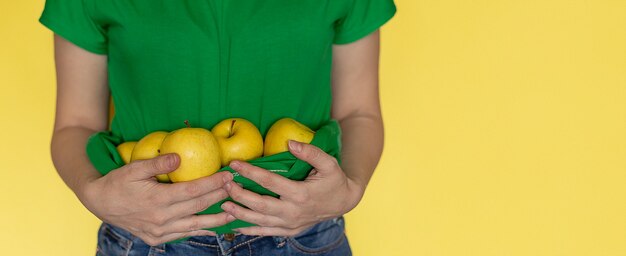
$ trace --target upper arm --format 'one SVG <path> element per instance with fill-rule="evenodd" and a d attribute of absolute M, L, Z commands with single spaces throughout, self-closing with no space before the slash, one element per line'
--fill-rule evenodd
<path fill-rule="evenodd" d="M 380 109 L 378 79 L 379 55 L 379 30 L 376 31 L 365 37 L 353 43 L 342 45 L 333 45 L 332 76 L 332 118 L 340 120 L 353 115 L 362 115 L 379 118 L 381 114 Z"/>
<path fill-rule="evenodd" d="M 89 52 L 75 45 L 63 38 L 55 34 L 54 39 L 55 59 L 57 75 L 57 95 L 55 121 L 54 130 L 56 131 L 65 127 L 80 126 L 98 131 L 107 129 L 108 125 L 109 90 L 107 76 L 107 56 Z"/>

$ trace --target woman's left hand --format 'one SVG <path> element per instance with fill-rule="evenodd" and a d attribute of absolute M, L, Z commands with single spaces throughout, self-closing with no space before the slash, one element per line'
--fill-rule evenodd
<path fill-rule="evenodd" d="M 222 206 L 223 210 L 238 219 L 259 225 L 255 226 L 237 229 L 240 233 L 247 235 L 272 236 L 293 236 L 303 231 L 307 228 L 322 221 L 343 215 L 355 207 L 362 197 L 365 187 L 346 176 L 336 159 L 315 146 L 308 144 L 290 141 L 289 150 L 296 157 L 310 164 L 313 168 L 307 178 L 303 181 L 294 181 L 261 168 L 242 161 L 233 161 L 229 166 L 243 176 L 252 180 L 280 196 L 279 198 L 263 195 L 244 189 L 232 181 L 225 184 L 226 189 L 231 198 L 249 208 L 249 210 L 232 202 L 225 202 Z"/>

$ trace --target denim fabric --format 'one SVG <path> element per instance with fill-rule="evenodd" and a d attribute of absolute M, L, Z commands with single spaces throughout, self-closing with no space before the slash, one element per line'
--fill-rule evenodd
<path fill-rule="evenodd" d="M 342 256 L 351 255 L 351 250 L 344 231 L 345 225 L 343 217 L 339 217 L 328 221 L 321 222 L 293 237 L 269 237 L 249 236 L 236 233 L 233 241 L 224 240 L 224 235 L 192 237 L 185 241 L 179 243 L 150 246 L 144 243 L 141 239 L 118 227 L 105 223 L 101 225 L 98 234 L 97 256 L 128 256 L 189 255 L 211 255 L 230 256 L 253 255 L 311 255 Z"/>

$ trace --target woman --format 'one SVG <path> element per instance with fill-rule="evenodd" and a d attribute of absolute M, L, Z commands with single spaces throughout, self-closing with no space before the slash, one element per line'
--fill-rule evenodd
<path fill-rule="evenodd" d="M 378 92 L 378 70 L 379 28 L 395 14 L 394 0 L 303 0 L 246 1 L 216 0 L 209 1 L 125 0 L 48 0 L 40 21 L 55 33 L 55 56 L 57 72 L 57 100 L 55 124 L 51 147 L 53 162 L 61 177 L 87 209 L 103 221 L 98 238 L 98 255 L 233 255 L 246 254 L 291 255 L 351 255 L 344 233 L 343 215 L 355 207 L 361 199 L 382 151 L 383 131 Z M 98 173 L 86 155 L 85 146 L 90 135 L 108 128 L 108 99 L 111 94 L 117 111 L 110 127 L 111 132 L 127 141 L 136 140 L 155 130 L 171 131 L 181 127 L 183 120 L 188 119 L 192 125 L 208 128 L 222 119 L 239 116 L 255 123 L 263 135 L 272 123 L 282 117 L 291 117 L 314 129 L 331 119 L 337 119 L 342 129 L 341 163 L 315 146 L 290 142 L 290 150 L 294 156 L 311 164 L 314 169 L 304 182 L 292 181 L 244 162 L 230 163 L 233 169 L 280 195 L 279 199 L 260 195 L 239 187 L 227 171 L 186 183 L 160 184 L 152 177 L 175 170 L 180 160 L 176 155 L 167 155 L 126 165 L 104 176 Z M 238 229 L 237 233 L 217 235 L 205 229 L 224 225 L 235 218 L 259 225 Z M 208 215 L 193 215 L 229 196 L 248 208 L 227 202 L 222 205 L 223 213 Z M 164 243 L 184 237 L 192 237 L 181 243 Z"/>

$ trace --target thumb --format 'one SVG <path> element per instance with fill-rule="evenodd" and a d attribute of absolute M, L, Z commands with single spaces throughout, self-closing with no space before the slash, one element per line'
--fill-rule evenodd
<path fill-rule="evenodd" d="M 178 155 L 174 153 L 162 155 L 151 159 L 137 161 L 132 163 L 131 170 L 133 179 L 138 180 L 152 179 L 155 176 L 159 174 L 165 174 L 173 171 L 177 169 L 180 163 L 180 159 Z"/>
<path fill-rule="evenodd" d="M 337 160 L 332 156 L 328 154 L 318 147 L 307 143 L 303 143 L 292 140 L 289 140 L 288 144 L 290 152 L 296 157 L 308 163 L 320 172 L 324 172 L 336 170 L 339 166 Z"/>

